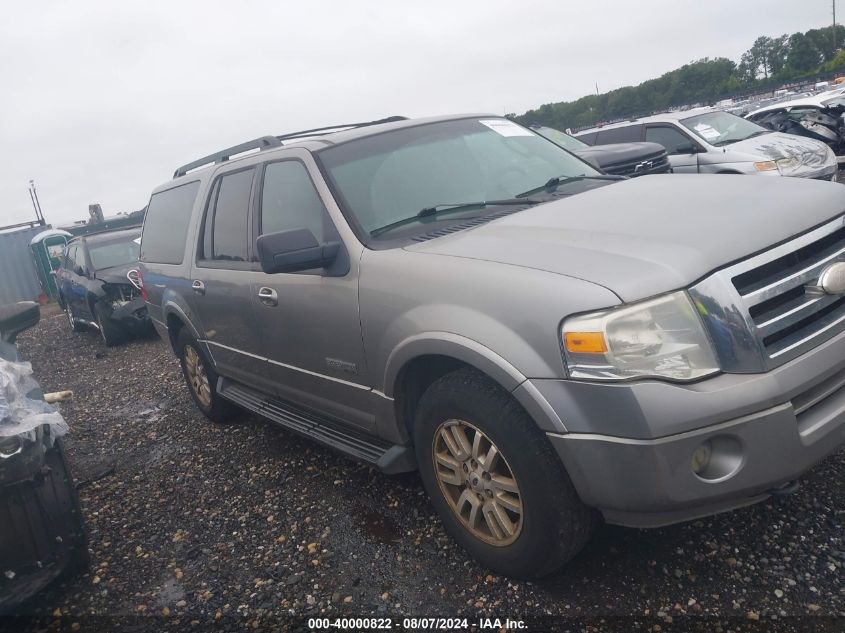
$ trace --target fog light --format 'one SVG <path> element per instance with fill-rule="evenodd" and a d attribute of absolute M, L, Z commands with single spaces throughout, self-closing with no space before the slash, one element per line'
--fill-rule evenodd
<path fill-rule="evenodd" d="M 694 452 L 692 456 L 691 465 L 693 472 L 698 475 L 704 471 L 710 463 L 712 452 L 712 444 L 708 439 L 698 447 Z"/>
<path fill-rule="evenodd" d="M 22 442 L 20 438 L 15 436 L 0 439 L 0 459 L 7 459 L 16 455 L 22 451 Z"/>
<path fill-rule="evenodd" d="M 745 461 L 742 443 L 738 437 L 730 435 L 720 435 L 711 437 L 700 444 L 692 454 L 690 464 L 692 472 L 701 480 L 712 483 L 717 483 L 734 476 L 742 467 Z"/>

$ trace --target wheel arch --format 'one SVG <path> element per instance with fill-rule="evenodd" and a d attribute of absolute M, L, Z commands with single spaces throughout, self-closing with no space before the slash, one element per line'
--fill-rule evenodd
<path fill-rule="evenodd" d="M 168 337 L 171 347 L 175 353 L 178 353 L 177 346 L 178 337 L 181 330 L 186 327 L 193 337 L 199 341 L 202 338 L 182 308 L 177 304 L 173 302 L 168 302 L 164 304 L 163 314 L 164 320 L 168 333 Z"/>
<path fill-rule="evenodd" d="M 421 396 L 432 383 L 444 375 L 461 368 L 468 367 L 487 377 L 516 399 L 541 429 L 565 432 L 565 427 L 551 407 L 520 371 L 503 358 L 488 348 L 475 341 L 449 333 L 440 333 L 435 337 L 429 335 L 414 337 L 395 350 L 388 360 L 385 372 L 385 395 L 394 400 L 394 413 L 399 432 L 409 438 L 413 436 L 413 421 L 417 404 Z"/>

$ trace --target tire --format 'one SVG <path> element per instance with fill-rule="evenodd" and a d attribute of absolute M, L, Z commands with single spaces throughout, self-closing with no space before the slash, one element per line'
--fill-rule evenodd
<path fill-rule="evenodd" d="M 523 579 L 539 578 L 557 571 L 583 548 L 594 530 L 596 513 L 581 502 L 562 464 L 544 435 L 518 403 L 492 380 L 472 369 L 461 369 L 439 378 L 424 393 L 417 408 L 414 430 L 415 448 L 422 479 L 447 532 L 472 556 L 486 567 L 507 576 Z M 480 432 L 478 456 L 483 456 L 493 463 L 489 472 L 483 468 L 483 460 L 456 459 L 443 435 L 454 433 L 457 427 L 468 441 L 462 445 L 474 453 L 475 436 Z M 434 454 L 467 466 L 470 470 L 435 466 Z M 469 528 L 470 512 L 476 502 L 481 510 L 475 530 Z M 495 529 L 487 517 L 501 516 L 503 510 L 507 519 Z M 445 472 L 456 482 L 445 484 L 437 474 Z M 490 457 L 489 446 L 498 449 L 498 456 Z M 465 518 L 460 518 L 455 509 L 460 504 Z M 515 484 L 517 495 L 504 491 Z M 449 434 L 455 447 L 462 442 Z M 509 511 L 518 504 L 522 513 Z"/>
<path fill-rule="evenodd" d="M 88 549 L 88 533 L 81 512 L 81 504 L 77 490 L 73 480 L 72 474 L 62 440 L 58 438 L 54 450 L 57 450 L 60 466 L 59 470 L 63 471 L 62 476 L 68 487 L 74 517 L 72 521 L 74 525 L 73 533 L 75 537 L 70 544 L 71 554 L 64 573 L 64 577 L 70 577 L 87 572 L 90 566 L 90 557 Z"/>
<path fill-rule="evenodd" d="M 106 347 L 111 347 L 120 343 L 126 339 L 126 333 L 120 326 L 112 321 L 105 308 L 96 302 L 93 307 L 93 312 L 95 316 L 101 338 Z"/>
<path fill-rule="evenodd" d="M 70 325 L 72 332 L 79 332 L 83 330 L 82 325 L 75 321 L 73 317 L 71 308 L 69 304 L 66 300 L 62 301 L 65 313 Z"/>
<path fill-rule="evenodd" d="M 218 378 L 213 366 L 194 337 L 183 326 L 177 337 L 177 351 L 186 385 L 196 405 L 207 418 L 216 423 L 223 423 L 232 422 L 239 412 L 235 405 L 219 396 L 216 391 Z M 198 393 L 193 372 L 194 359 L 196 359 L 197 369 L 201 369 L 205 377 L 207 392 L 201 388 L 202 394 Z"/>

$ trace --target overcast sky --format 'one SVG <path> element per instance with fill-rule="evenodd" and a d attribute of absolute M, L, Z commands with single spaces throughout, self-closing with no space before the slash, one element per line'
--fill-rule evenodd
<path fill-rule="evenodd" d="M 88 217 L 88 203 L 100 202 L 106 215 L 143 208 L 153 187 L 167 180 L 177 166 L 216 150 L 263 135 L 397 114 L 416 116 L 467 112 L 520 113 L 545 103 L 575 99 L 598 88 L 602 91 L 637 83 L 704 56 L 738 58 L 759 34 L 778 35 L 830 24 L 830 0 L 707 0 L 592 0 L 588 2 L 485 0 L 190 1 L 8 2 L 0 26 L 0 162 L 0 226 L 33 218 L 27 184 L 34 177 L 46 220 L 56 225 Z"/>

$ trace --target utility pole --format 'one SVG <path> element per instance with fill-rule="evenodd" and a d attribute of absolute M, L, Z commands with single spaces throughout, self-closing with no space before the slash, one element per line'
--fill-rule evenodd
<path fill-rule="evenodd" d="M 836 0 L 832 0 L 833 25 L 833 56 L 836 57 L 837 47 L 836 22 Z"/>

